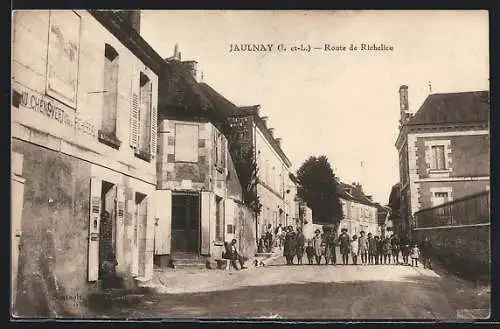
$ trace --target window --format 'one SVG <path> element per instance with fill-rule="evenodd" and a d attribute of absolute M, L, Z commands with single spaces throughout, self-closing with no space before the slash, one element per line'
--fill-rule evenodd
<path fill-rule="evenodd" d="M 116 148 L 120 147 L 120 142 L 116 136 L 117 114 L 118 88 L 118 81 L 119 59 L 118 54 L 114 48 L 108 44 L 105 44 L 103 84 L 103 112 L 101 124 L 101 129 L 99 132 L 99 140 L 104 143 Z"/>
<path fill-rule="evenodd" d="M 437 206 L 447 202 L 452 201 L 451 194 L 451 188 L 446 187 L 444 188 L 431 188 L 431 198 L 432 206 Z"/>
<path fill-rule="evenodd" d="M 224 208 L 222 198 L 216 196 L 216 219 L 215 238 L 216 242 L 223 242 L 224 240 Z"/>
<path fill-rule="evenodd" d="M 80 31 L 80 16 L 73 11 L 67 10 L 54 10 L 50 12 L 49 35 L 47 66 L 47 84 L 46 86 L 47 94 L 58 99 L 69 106 L 76 107 L 79 57 Z"/>
<path fill-rule="evenodd" d="M 198 136 L 199 132 L 198 129 L 198 125 L 188 124 L 175 124 L 175 162 L 198 162 Z"/>
<path fill-rule="evenodd" d="M 431 146 L 431 169 L 440 170 L 442 170 L 446 169 L 445 160 L 445 149 L 444 145 L 433 145 L 435 146 Z"/>

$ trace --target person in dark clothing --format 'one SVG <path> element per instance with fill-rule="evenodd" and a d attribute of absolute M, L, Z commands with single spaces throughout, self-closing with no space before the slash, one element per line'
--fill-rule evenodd
<path fill-rule="evenodd" d="M 296 239 L 296 254 L 299 266 L 300 265 L 302 265 L 302 261 L 304 252 L 305 242 L 305 237 L 300 228 L 297 228 Z"/>
<path fill-rule="evenodd" d="M 337 241 L 336 240 L 336 236 L 333 229 L 327 233 L 325 237 L 325 248 L 326 246 L 325 254 L 326 264 L 332 263 L 330 264 L 335 265 L 336 265 L 336 245 Z"/>
<path fill-rule="evenodd" d="M 377 249 L 376 241 L 374 237 L 373 237 L 371 233 L 368 233 L 368 263 L 373 265 L 374 263 L 375 265 L 375 257 Z"/>
<path fill-rule="evenodd" d="M 395 235 L 391 236 L 391 242 L 393 261 L 394 264 L 397 265 L 399 264 L 399 259 L 400 245 L 399 238 L 396 236 L 398 235 Z"/>
<path fill-rule="evenodd" d="M 422 245 L 422 252 L 423 264 L 424 268 L 428 268 L 431 269 L 431 262 L 432 250 L 432 246 L 429 239 L 426 237 L 423 242 Z"/>
<path fill-rule="evenodd" d="M 308 245 L 306 248 L 306 253 L 309 265 L 313 265 L 314 261 L 314 250 L 313 245 L 311 240 L 310 242 L 309 240 Z"/>
<path fill-rule="evenodd" d="M 264 234 L 262 234 L 258 241 L 258 253 L 263 253 L 267 251 L 266 244 L 266 238 Z"/>
<path fill-rule="evenodd" d="M 245 260 L 244 257 L 239 254 L 236 248 L 237 239 L 232 239 L 231 243 L 228 245 L 226 245 L 226 254 L 224 258 L 225 258 L 229 259 L 232 266 L 237 270 L 242 269 L 247 269 L 244 265 Z M 238 261 L 240 266 L 240 268 L 238 268 L 236 261 Z"/>
<path fill-rule="evenodd" d="M 339 235 L 340 254 L 341 252 L 342 256 L 343 265 L 348 265 L 349 254 L 350 250 L 350 238 L 347 232 L 348 231 L 345 227 L 340 231 L 342 232 L 340 236 Z"/>
<path fill-rule="evenodd" d="M 312 245 L 314 252 L 314 257 L 315 255 L 317 265 L 320 265 L 323 254 L 323 240 L 321 234 L 321 232 L 318 228 L 315 232 L 315 235 L 312 240 Z"/>
<path fill-rule="evenodd" d="M 409 265 L 410 246 L 409 238 L 405 237 L 401 239 L 400 243 L 400 247 L 403 259 L 403 264 L 405 265 Z"/>
<path fill-rule="evenodd" d="M 268 252 L 268 253 L 272 251 L 273 242 L 273 238 L 272 225 L 270 224 L 268 224 L 265 234 L 266 240 L 265 238 L 266 244 L 266 252 Z"/>
<path fill-rule="evenodd" d="M 376 246 L 375 264 L 378 265 L 378 264 L 382 264 L 383 252 L 383 245 L 379 236 L 375 236 Z"/>
<path fill-rule="evenodd" d="M 296 241 L 295 232 L 293 232 L 293 227 L 289 226 L 285 235 L 285 237 L 283 247 L 283 252 L 286 259 L 286 264 L 289 265 L 293 265 L 293 259 L 295 255 L 296 249 Z"/>

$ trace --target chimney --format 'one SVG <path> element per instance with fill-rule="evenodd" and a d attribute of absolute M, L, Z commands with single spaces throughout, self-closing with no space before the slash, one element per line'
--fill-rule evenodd
<path fill-rule="evenodd" d="M 267 127 L 267 125 L 268 117 L 266 116 L 262 116 L 261 119 L 264 123 Z"/>
<path fill-rule="evenodd" d="M 121 18 L 129 23 L 137 33 L 140 33 L 140 29 L 141 11 L 139 10 L 116 10 L 115 13 L 119 15 Z"/>
<path fill-rule="evenodd" d="M 276 141 L 279 146 L 281 147 L 282 138 L 275 138 Z"/>
<path fill-rule="evenodd" d="M 268 128 L 268 130 L 272 137 L 273 135 L 274 137 L 274 128 Z"/>
<path fill-rule="evenodd" d="M 399 87 L 400 105 L 400 124 L 402 125 L 406 124 L 408 117 L 409 113 L 408 92 L 408 86 L 404 85 L 403 85 Z"/>
<path fill-rule="evenodd" d="M 189 60 L 191 61 L 183 61 L 182 64 L 189 70 L 196 81 L 199 82 L 198 66 L 198 62 L 193 60 Z M 180 55 L 179 56 L 180 58 Z"/>

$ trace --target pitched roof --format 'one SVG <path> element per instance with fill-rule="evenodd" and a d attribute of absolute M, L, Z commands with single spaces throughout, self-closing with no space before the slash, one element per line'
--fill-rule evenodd
<path fill-rule="evenodd" d="M 179 60 L 165 60 L 166 73 L 165 78 L 160 81 L 158 100 L 160 109 L 164 107 L 171 107 L 181 109 L 193 114 L 207 114 L 214 110 L 212 102 L 207 97 L 200 86 L 186 67 Z"/>
<path fill-rule="evenodd" d="M 203 82 L 199 83 L 200 88 L 205 94 L 212 104 L 215 111 L 221 118 L 226 118 L 232 115 L 238 111 L 238 107 L 223 96 L 207 84 Z"/>
<path fill-rule="evenodd" d="M 365 194 L 360 195 L 351 194 L 345 190 L 350 189 L 354 189 L 355 187 L 349 184 L 343 183 L 344 182 L 339 182 L 339 196 L 344 199 L 367 205 L 374 206 L 374 202 L 370 200 Z"/>
<path fill-rule="evenodd" d="M 472 92 L 446 93 L 429 95 L 416 113 L 408 120 L 408 125 L 442 124 L 455 123 L 489 122 L 490 105 L 489 102 L 489 91 L 476 91 Z"/>

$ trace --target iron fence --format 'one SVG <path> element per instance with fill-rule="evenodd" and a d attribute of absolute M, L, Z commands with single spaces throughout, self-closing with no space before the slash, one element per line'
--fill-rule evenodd
<path fill-rule="evenodd" d="M 490 222 L 490 201 L 489 192 L 485 191 L 477 194 L 472 195 L 459 199 L 434 207 L 421 210 L 415 213 L 416 228 L 465 225 L 488 223 Z"/>

